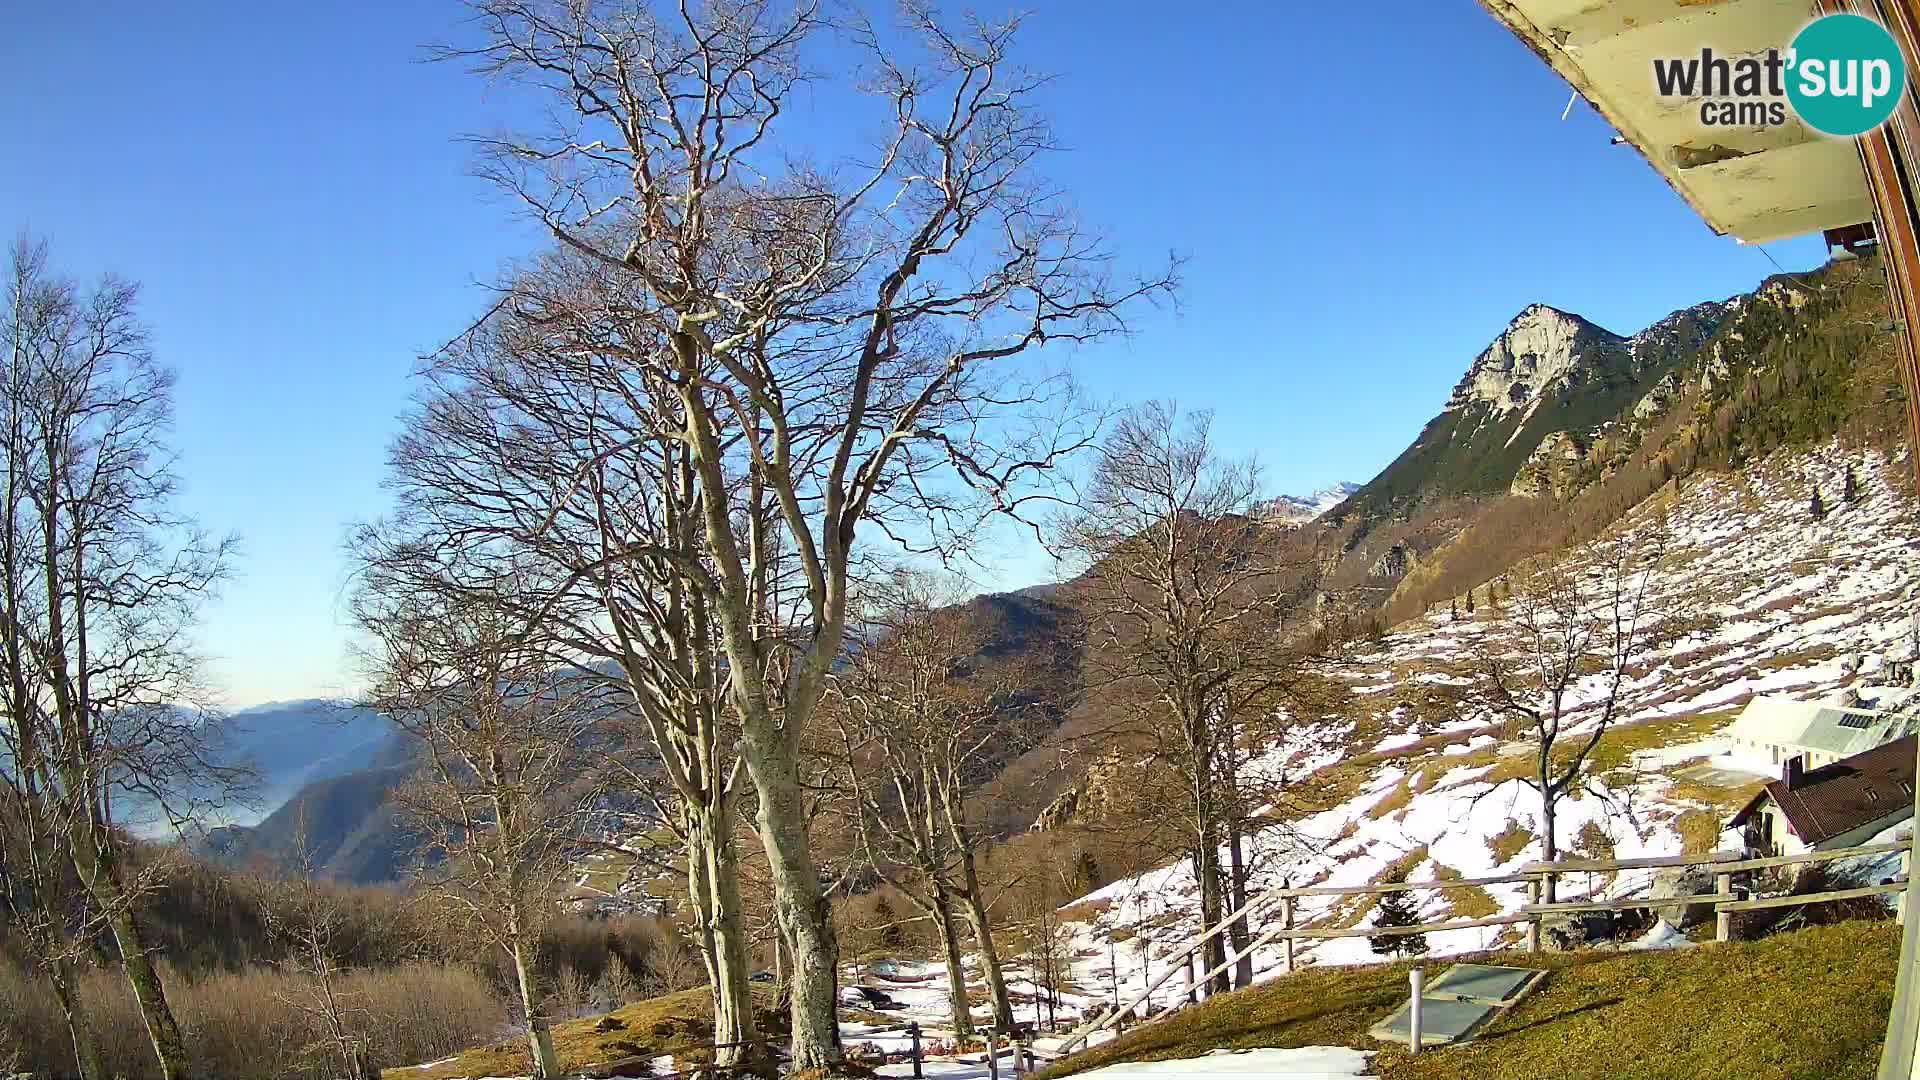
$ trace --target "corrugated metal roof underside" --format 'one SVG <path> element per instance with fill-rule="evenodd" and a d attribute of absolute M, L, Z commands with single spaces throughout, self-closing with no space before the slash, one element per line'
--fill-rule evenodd
<path fill-rule="evenodd" d="M 1872 220 L 1873 207 L 1854 142 L 1821 136 L 1793 118 L 1778 128 L 1707 128 L 1699 119 L 1700 99 L 1667 99 L 1658 95 L 1653 72 L 1655 58 L 1698 57 L 1704 45 L 1720 56 L 1740 56 L 1785 47 L 1812 16 L 1806 0 L 1484 0 L 1482 5 L 1530 45 L 1631 141 L 1714 230 L 1750 242 L 1763 242 Z"/>

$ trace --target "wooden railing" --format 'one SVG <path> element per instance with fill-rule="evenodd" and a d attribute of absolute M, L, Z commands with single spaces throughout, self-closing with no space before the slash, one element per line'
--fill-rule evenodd
<path fill-rule="evenodd" d="M 1906 892 L 1913 844 L 1910 839 L 1888 843 L 1747 859 L 1731 853 L 1603 861 L 1572 859 L 1528 864 L 1514 875 L 1350 886 L 1283 886 L 1263 892 L 1173 953 L 1155 959 L 1169 965 L 1133 999 L 1073 1031 L 1059 1049 L 1063 1056 L 1086 1044 L 1091 1037 L 1135 1010 L 1178 973 L 1194 971 L 1191 958 L 1244 917 L 1249 927 L 1269 919 L 1273 921 L 1242 950 L 1229 950 L 1228 959 L 1192 980 L 1199 987 L 1237 964 L 1241 958 L 1277 940 L 1284 941 L 1284 971 L 1296 971 L 1296 941 L 1405 936 L 1505 925 L 1524 925 L 1524 950 L 1538 953 L 1544 921 L 1556 914 L 1711 906 L 1716 914 L 1716 941 L 1730 940 L 1732 915 L 1736 912 L 1844 901 Z M 1322 927 L 1296 925 L 1299 898 L 1370 896 L 1413 891 L 1448 891 L 1525 883 L 1528 900 L 1516 913 L 1391 927 L 1352 926 Z M 1885 884 L 1792 895 L 1752 897 L 1735 892 L 1735 875 L 1771 868 L 1805 865 L 1894 853 L 1902 855 L 1900 880 Z M 1713 893 L 1666 898 L 1632 897 L 1598 900 L 1545 901 L 1560 880 L 1571 875 L 1710 867 L 1716 876 Z"/>

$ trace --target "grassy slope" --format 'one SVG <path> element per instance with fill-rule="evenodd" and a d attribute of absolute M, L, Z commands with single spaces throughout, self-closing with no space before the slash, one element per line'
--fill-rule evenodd
<path fill-rule="evenodd" d="M 593 1067 L 668 1054 L 687 1060 L 711 1060 L 712 1012 L 709 992 L 702 987 L 635 1003 L 607 1015 L 565 1022 L 554 1026 L 555 1047 L 563 1069 L 571 1074 L 605 1075 L 605 1069 Z M 525 1076 L 531 1065 L 524 1039 L 514 1038 L 464 1052 L 453 1059 L 428 1069 L 405 1067 L 382 1070 L 386 1080 L 451 1080 L 455 1078 Z M 770 1004 L 756 993 L 756 1005 L 763 1008 Z M 610 1018 L 620 1026 L 600 1031 Z"/>
<path fill-rule="evenodd" d="M 1760 941 L 1671 952 L 1500 955 L 1494 962 L 1554 969 L 1542 988 L 1470 1043 L 1413 1058 L 1397 1047 L 1386 1047 L 1375 1061 L 1375 1072 L 1391 1080 L 1720 1080 L 1844 1080 L 1874 1076 L 1891 996 L 1900 928 L 1893 922 L 1856 922 L 1816 928 Z M 1039 1074 L 1045 1080 L 1120 1061 L 1167 1060 L 1205 1055 L 1211 1049 L 1332 1045 L 1376 1048 L 1365 1030 L 1406 999 L 1407 964 L 1309 971 L 1220 998 L 1140 1029 Z"/>

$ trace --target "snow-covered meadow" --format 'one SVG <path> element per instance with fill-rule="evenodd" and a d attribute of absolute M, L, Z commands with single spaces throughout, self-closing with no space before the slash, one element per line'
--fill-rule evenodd
<path fill-rule="evenodd" d="M 1777 456 L 1737 476 L 1704 475 L 1643 505 L 1622 527 L 1644 531 L 1662 513 L 1673 532 L 1671 554 L 1653 586 L 1651 605 L 1705 615 L 1698 630 L 1635 668 L 1622 694 L 1623 712 L 1609 743 L 1618 759 L 1561 803 L 1557 830 L 1562 851 L 1584 847 L 1617 860 L 1680 854 L 1691 833 L 1696 851 L 1742 792 L 1771 775 L 1773 765 L 1744 758 L 1713 737 L 1755 693 L 1849 697 L 1884 709 L 1908 705 L 1912 689 L 1886 684 L 1889 660 L 1914 655 L 1916 582 L 1920 582 L 1920 515 L 1894 479 L 1905 463 L 1830 446 L 1813 453 Z M 1248 767 L 1300 774 L 1357 753 L 1386 754 L 1336 802 L 1252 837 L 1253 887 L 1367 885 L 1398 876 L 1410 881 L 1504 876 L 1542 857 L 1538 795 L 1517 780 L 1531 748 L 1481 733 L 1493 718 L 1473 712 L 1415 718 L 1398 692 L 1411 680 L 1442 687 L 1462 677 L 1447 670 L 1490 616 L 1483 606 L 1478 620 L 1441 611 L 1397 627 L 1376 653 L 1359 659 L 1350 676 L 1364 723 L 1353 723 L 1349 745 L 1331 750 L 1323 732 L 1309 733 L 1298 746 L 1275 746 Z M 1082 986 L 1127 998 L 1166 968 L 1164 957 L 1198 932 L 1198 893 L 1188 863 L 1180 862 L 1114 883 L 1063 908 L 1089 917 L 1075 926 Z M 1525 902 L 1525 885 L 1516 883 L 1446 893 L 1415 892 L 1423 918 L 1435 920 L 1513 913 Z M 1314 897 L 1299 900 L 1299 925 L 1368 926 L 1374 906 L 1368 898 Z M 1472 951 L 1518 942 L 1519 927 L 1482 927 L 1428 935 L 1436 954 Z M 1347 964 L 1377 960 L 1364 937 L 1298 943 L 1299 964 Z M 1607 897 L 1643 895 L 1651 875 L 1623 873 L 1606 880 L 1568 881 L 1563 891 Z M 1283 948 L 1277 943 L 1256 951 L 1257 979 L 1283 972 Z M 1644 944 L 1676 944 L 1671 930 L 1657 927 Z M 1809 506 L 1817 488 L 1828 513 L 1816 521 Z M 1595 675 L 1576 694 L 1590 702 L 1600 691 Z M 1857 498 L 1843 499 L 1851 469 Z M 1434 748 L 1435 734 L 1460 740 Z M 1180 993 L 1178 977 L 1161 992 Z"/>

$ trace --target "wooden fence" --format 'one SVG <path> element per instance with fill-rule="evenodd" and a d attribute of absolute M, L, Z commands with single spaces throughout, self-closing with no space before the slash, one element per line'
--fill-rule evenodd
<path fill-rule="evenodd" d="M 1495 926 L 1524 925 L 1524 949 L 1538 953 L 1543 923 L 1554 915 L 1650 909 L 1713 907 L 1716 917 L 1716 941 L 1730 940 L 1732 915 L 1736 912 L 1834 902 L 1888 894 L 1905 894 L 1913 844 L 1910 839 L 1889 843 L 1748 859 L 1730 853 L 1623 860 L 1564 860 L 1529 864 L 1513 875 L 1353 886 L 1278 887 L 1261 894 L 1176 951 L 1158 959 L 1169 966 L 1135 998 L 1074 1031 L 1060 1048 L 1062 1056 L 1086 1044 L 1089 1038 L 1135 1010 L 1173 977 L 1183 971 L 1201 986 L 1237 963 L 1240 957 L 1278 940 L 1284 942 L 1284 971 L 1296 971 L 1296 941 L 1407 936 Z M 1416 891 L 1443 893 L 1471 888 L 1524 883 L 1528 900 L 1516 913 L 1388 927 L 1318 927 L 1297 925 L 1297 901 L 1307 897 L 1352 897 Z M 1896 882 L 1797 895 L 1749 896 L 1736 891 L 1735 877 L 1762 869 L 1819 864 L 1843 859 L 1899 853 L 1902 870 Z M 1575 874 L 1597 874 L 1644 870 L 1682 870 L 1697 867 L 1710 868 L 1716 877 L 1713 893 L 1657 899 L 1638 897 L 1605 900 L 1548 901 L 1560 880 Z M 1250 930 L 1271 919 L 1242 952 L 1229 950 L 1228 959 L 1196 978 L 1191 958 L 1244 917 Z"/>

